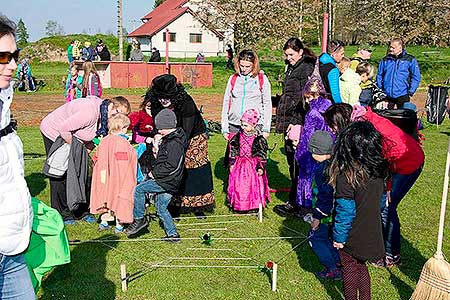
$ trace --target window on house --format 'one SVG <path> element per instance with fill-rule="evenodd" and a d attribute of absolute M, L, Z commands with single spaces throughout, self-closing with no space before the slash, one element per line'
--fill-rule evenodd
<path fill-rule="evenodd" d="M 170 33 L 169 31 L 169 42 L 176 42 L 176 33 Z M 163 42 L 166 42 L 166 34 L 164 31 L 163 36 Z"/>
<path fill-rule="evenodd" d="M 202 43 L 202 34 L 190 33 L 190 43 Z"/>

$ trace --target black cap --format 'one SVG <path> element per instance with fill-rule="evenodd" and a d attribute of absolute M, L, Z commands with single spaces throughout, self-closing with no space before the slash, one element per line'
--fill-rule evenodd
<path fill-rule="evenodd" d="M 332 152 L 333 144 L 333 139 L 330 133 L 325 131 L 315 131 L 311 137 L 309 142 L 308 149 L 312 154 L 324 155 L 333 153 Z"/>

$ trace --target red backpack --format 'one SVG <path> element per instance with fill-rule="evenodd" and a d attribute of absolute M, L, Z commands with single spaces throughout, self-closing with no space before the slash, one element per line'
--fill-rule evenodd
<path fill-rule="evenodd" d="M 235 73 L 235 74 L 232 75 L 231 82 L 230 81 L 231 86 L 229 102 L 228 107 L 228 112 L 229 112 L 231 107 L 232 101 L 232 97 L 231 95 L 236 83 L 236 81 L 239 75 Z M 258 75 L 259 88 L 261 93 L 261 103 L 263 100 L 263 96 L 262 92 L 264 81 L 264 73 L 260 72 Z"/>

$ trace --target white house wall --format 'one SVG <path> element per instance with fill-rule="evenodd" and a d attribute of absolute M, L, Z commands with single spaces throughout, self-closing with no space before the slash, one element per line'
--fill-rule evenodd
<path fill-rule="evenodd" d="M 199 51 L 203 51 L 204 56 L 212 56 L 223 55 L 224 44 L 213 32 L 206 28 L 188 12 L 185 13 L 173 22 L 168 25 L 169 32 L 176 33 L 176 42 L 169 42 L 169 57 L 195 57 Z M 141 41 L 141 49 L 144 51 L 149 51 L 152 47 L 156 47 L 160 51 L 161 56 L 165 56 L 165 42 L 163 42 L 163 34 L 165 34 L 165 28 L 151 38 L 151 45 L 149 45 L 148 39 L 142 39 L 143 41 L 147 40 L 145 45 Z M 190 43 L 190 33 L 202 34 L 202 43 Z"/>

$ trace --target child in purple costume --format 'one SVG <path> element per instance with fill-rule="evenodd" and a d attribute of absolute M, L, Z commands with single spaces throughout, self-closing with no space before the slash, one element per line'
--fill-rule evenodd
<path fill-rule="evenodd" d="M 265 170 L 266 158 L 268 147 L 266 139 L 261 135 L 257 135 L 256 127 L 259 117 L 258 111 L 252 109 L 245 111 L 241 118 L 241 131 L 230 140 L 230 171 L 227 194 L 229 206 L 235 211 L 239 211 L 246 212 L 258 209 L 260 202 L 264 208 L 266 203 L 270 201 L 269 189 L 267 175 Z"/>
<path fill-rule="evenodd" d="M 313 133 L 318 130 L 331 132 L 322 115 L 328 107 L 332 105 L 331 101 L 322 97 L 325 93 L 323 85 L 320 79 L 314 76 L 309 79 L 304 88 L 303 93 L 305 102 L 309 104 L 310 108 L 306 115 L 303 130 L 296 150 L 295 157 L 297 163 L 299 167 L 299 172 L 297 190 L 297 203 L 300 208 L 300 214 L 303 215 L 311 211 L 313 194 L 312 196 L 312 186 L 313 176 L 318 164 L 312 157 L 311 153 L 308 150 L 308 144 Z"/>

